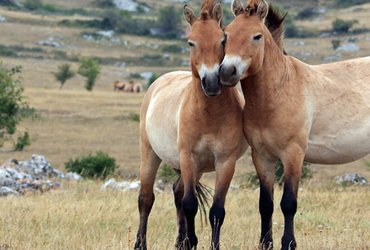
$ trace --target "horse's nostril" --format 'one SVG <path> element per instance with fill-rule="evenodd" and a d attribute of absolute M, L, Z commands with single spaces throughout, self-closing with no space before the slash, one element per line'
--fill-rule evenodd
<path fill-rule="evenodd" d="M 237 74 L 237 70 L 236 67 L 233 66 L 232 71 L 232 75 L 236 75 Z"/>

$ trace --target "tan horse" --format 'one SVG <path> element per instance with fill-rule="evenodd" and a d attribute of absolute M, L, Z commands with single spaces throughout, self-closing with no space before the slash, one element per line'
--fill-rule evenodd
<path fill-rule="evenodd" d="M 314 66 L 308 65 L 292 57 L 284 55 L 279 44 L 274 41 L 272 36 L 263 23 L 268 11 L 267 2 L 254 0 L 257 4 L 250 4 L 245 7 L 241 5 L 240 0 L 235 0 L 232 5 L 236 18 L 224 31 L 229 35 L 225 50 L 225 56 L 220 72 L 220 77 L 223 85 L 234 86 L 240 79 L 246 103 L 243 111 L 244 123 L 244 132 L 252 149 L 252 158 L 260 180 L 261 243 L 264 250 L 272 245 L 271 221 L 273 210 L 274 168 L 276 160 L 280 159 L 284 165 L 284 191 L 281 203 L 281 208 L 285 218 L 282 249 L 296 249 L 296 243 L 294 233 L 294 218 L 297 208 L 297 192 L 304 160 L 314 163 L 327 164 L 337 164 L 351 162 L 370 153 L 370 57 Z"/>
<path fill-rule="evenodd" d="M 213 249 L 219 249 L 220 229 L 223 223 L 225 215 L 224 204 L 229 185 L 233 176 L 236 162 L 245 151 L 247 147 L 242 128 L 242 97 L 235 88 L 226 88 L 221 91 L 221 86 L 219 80 L 219 65 L 223 58 L 225 37 L 221 28 L 222 10 L 221 5 L 208 0 L 203 2 L 199 19 L 186 4 L 184 12 L 187 21 L 191 26 L 188 41 L 190 48 L 191 72 L 174 72 L 163 75 L 152 84 L 145 97 L 142 104 L 140 124 L 141 139 L 141 162 L 140 171 L 141 187 L 139 197 L 140 224 L 134 249 L 146 249 L 146 234 L 148 217 L 154 202 L 153 186 L 159 165 L 163 161 L 167 163 L 180 172 L 181 176 L 173 187 L 178 220 L 178 234 L 176 246 L 179 249 L 191 249 L 196 248 L 198 242 L 195 232 L 194 219 L 198 209 L 197 192 L 199 188 L 199 180 L 204 172 L 216 171 L 216 179 L 213 203 L 209 214 L 209 218 L 212 229 L 212 240 L 211 245 Z"/>
<path fill-rule="evenodd" d="M 140 83 L 136 83 L 132 80 L 128 81 L 130 82 L 123 82 L 115 81 L 113 84 L 113 90 L 116 91 L 120 91 L 129 92 L 138 93 L 142 92 L 142 86 Z"/>

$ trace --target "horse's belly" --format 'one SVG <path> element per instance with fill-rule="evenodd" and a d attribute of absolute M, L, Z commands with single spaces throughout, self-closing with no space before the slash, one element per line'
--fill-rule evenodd
<path fill-rule="evenodd" d="M 322 133 L 319 135 L 311 136 L 308 142 L 308 150 L 306 154 L 305 160 L 312 163 L 327 164 L 341 164 L 351 162 L 361 158 L 369 154 L 370 152 L 370 119 L 368 123 L 361 128 L 355 129 L 351 129 L 340 131 L 329 131 Z"/>

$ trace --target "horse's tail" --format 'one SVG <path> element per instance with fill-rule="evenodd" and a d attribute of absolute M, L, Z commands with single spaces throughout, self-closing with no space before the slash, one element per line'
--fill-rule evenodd
<path fill-rule="evenodd" d="M 209 200 L 212 195 L 211 190 L 210 188 L 206 186 L 199 182 L 198 182 L 195 187 L 195 194 L 197 198 L 199 209 L 200 207 L 200 215 L 201 225 L 203 228 L 203 222 L 204 220 L 206 225 L 207 223 L 207 214 L 206 207 L 209 207 Z"/>

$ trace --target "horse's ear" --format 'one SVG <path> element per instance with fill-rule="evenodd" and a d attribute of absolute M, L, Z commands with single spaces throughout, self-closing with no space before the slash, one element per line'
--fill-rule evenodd
<path fill-rule="evenodd" d="M 232 3 L 231 7 L 232 13 L 233 11 L 234 16 L 237 16 L 243 13 L 244 13 L 244 8 L 240 0 L 234 0 Z"/>
<path fill-rule="evenodd" d="M 223 12 L 222 7 L 220 3 L 217 3 L 214 7 L 212 11 L 212 17 L 221 24 L 223 16 Z"/>
<path fill-rule="evenodd" d="M 196 19 L 196 17 L 192 9 L 186 4 L 184 6 L 184 15 L 187 22 L 191 25 L 193 24 Z"/>
<path fill-rule="evenodd" d="M 266 1 L 264 0 L 262 0 L 259 4 L 257 10 L 257 16 L 261 17 L 260 18 L 260 19 L 264 20 L 268 14 L 268 5 Z"/>

